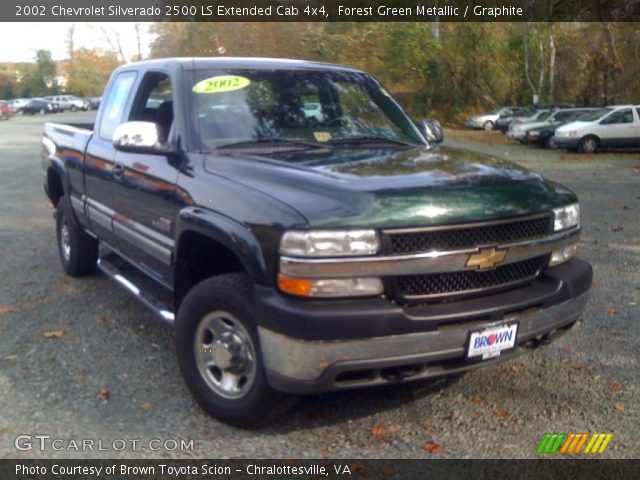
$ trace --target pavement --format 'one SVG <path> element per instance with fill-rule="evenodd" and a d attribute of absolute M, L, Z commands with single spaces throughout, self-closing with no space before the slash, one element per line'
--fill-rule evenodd
<path fill-rule="evenodd" d="M 582 321 L 557 341 L 514 360 L 468 373 L 463 377 L 403 386 L 306 397 L 279 424 L 257 431 L 242 431 L 220 423 L 201 412 L 182 382 L 175 357 L 171 329 L 157 320 L 119 287 L 100 274 L 79 280 L 64 276 L 57 257 L 52 210 L 43 192 L 40 154 L 43 122 L 93 121 L 94 112 L 16 118 L 0 123 L 0 432 L 0 458 L 100 458 L 129 457 L 144 458 L 535 458 L 538 444 L 546 432 L 610 432 L 614 434 L 603 458 L 640 458 L 640 377 L 638 373 L 640 314 L 640 153 L 608 153 L 586 156 L 511 144 L 496 132 L 445 132 L 447 144 L 512 159 L 576 191 L 581 199 L 584 232 L 580 254 L 595 266 L 593 293 Z M 79 452 L 72 445 L 83 440 L 95 440 L 94 450 Z M 17 450 L 14 443 L 19 435 L 22 448 L 31 440 L 32 449 Z M 149 442 L 155 438 L 164 449 L 155 452 Z M 49 436 L 42 449 L 36 434 Z M 97 450 L 97 441 L 107 450 Z"/>

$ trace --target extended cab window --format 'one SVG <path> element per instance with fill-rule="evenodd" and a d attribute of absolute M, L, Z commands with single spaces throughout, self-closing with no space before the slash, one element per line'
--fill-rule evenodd
<path fill-rule="evenodd" d="M 166 74 L 158 72 L 149 72 L 144 77 L 138 90 L 138 93 L 134 102 L 129 120 L 134 121 L 143 121 L 157 123 L 162 142 L 167 142 L 174 118 L 172 95 L 172 88 L 170 79 Z"/>
<path fill-rule="evenodd" d="M 116 77 L 107 97 L 100 124 L 99 136 L 106 140 L 112 140 L 115 128 L 121 123 L 127 102 L 134 82 L 136 77 L 136 72 L 122 72 Z"/>
<path fill-rule="evenodd" d="M 613 113 L 602 121 L 603 124 L 622 124 L 633 123 L 633 113 L 631 109 L 623 109 Z"/>

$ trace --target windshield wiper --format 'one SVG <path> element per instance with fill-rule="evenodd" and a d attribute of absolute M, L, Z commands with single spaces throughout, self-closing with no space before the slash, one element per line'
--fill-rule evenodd
<path fill-rule="evenodd" d="M 253 140 L 249 140 L 227 144 L 216 147 L 219 149 L 242 147 L 247 147 L 255 145 L 274 144 L 301 146 L 311 148 L 327 148 L 329 145 L 325 143 L 321 143 L 315 142 L 301 138 L 279 137 L 267 137 Z"/>
<path fill-rule="evenodd" d="M 332 144 L 346 144 L 369 143 L 388 143 L 397 145 L 408 146 L 414 146 L 417 144 L 401 140 L 384 137 L 372 136 L 364 135 L 360 136 L 346 137 L 334 139 L 329 142 Z"/>

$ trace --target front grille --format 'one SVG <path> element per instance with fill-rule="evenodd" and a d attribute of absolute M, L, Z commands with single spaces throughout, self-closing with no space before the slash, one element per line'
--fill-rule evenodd
<path fill-rule="evenodd" d="M 536 277 L 546 261 L 546 255 L 505 265 L 499 266 L 494 269 L 486 271 L 479 271 L 475 270 L 407 276 L 401 276 L 396 278 L 397 285 L 401 295 L 407 300 L 422 298 L 436 298 L 446 296 L 462 296 L 471 294 L 480 290 L 484 292 L 527 281 Z"/>
<path fill-rule="evenodd" d="M 504 222 L 504 221 L 482 225 L 452 226 L 442 229 L 429 229 L 398 233 L 388 232 L 393 254 L 406 254 L 431 251 L 435 250 L 446 251 L 485 246 L 491 246 L 528 240 L 547 236 L 553 233 L 553 215 L 545 215 L 533 218 Z"/>

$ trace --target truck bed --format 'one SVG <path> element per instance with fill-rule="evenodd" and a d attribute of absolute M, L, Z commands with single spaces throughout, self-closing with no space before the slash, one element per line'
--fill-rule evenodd
<path fill-rule="evenodd" d="M 57 148 L 63 147 L 84 153 L 88 142 L 93 134 L 94 124 L 90 123 L 51 123 L 47 122 L 44 127 L 44 136 L 53 141 Z"/>

